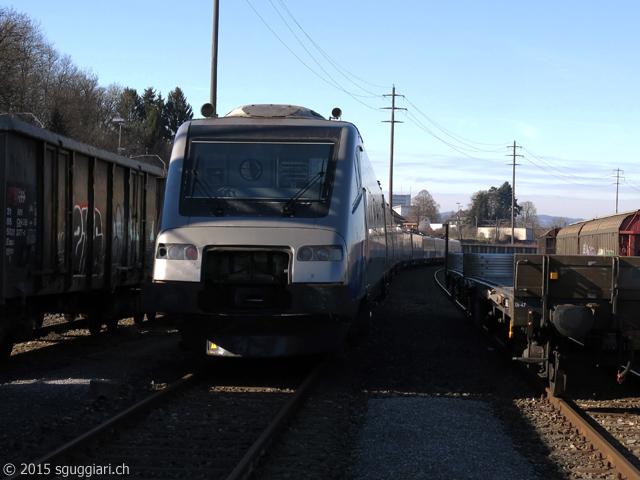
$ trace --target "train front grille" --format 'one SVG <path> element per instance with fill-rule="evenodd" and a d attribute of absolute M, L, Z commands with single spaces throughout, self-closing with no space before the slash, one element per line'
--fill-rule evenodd
<path fill-rule="evenodd" d="M 286 288 L 289 282 L 290 255 L 288 251 L 276 250 L 246 250 L 218 248 L 206 251 L 203 260 L 203 279 L 205 286 L 198 299 L 198 307 L 205 311 L 276 309 L 288 308 L 291 304 L 291 297 Z"/>

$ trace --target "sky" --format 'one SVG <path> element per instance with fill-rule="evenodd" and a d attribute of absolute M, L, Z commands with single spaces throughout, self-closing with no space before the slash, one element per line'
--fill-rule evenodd
<path fill-rule="evenodd" d="M 395 85 L 395 125 L 393 161 L 393 192 L 414 195 L 426 189 L 445 213 L 468 208 L 473 193 L 512 182 L 515 144 L 515 194 L 518 202 L 533 201 L 539 214 L 570 219 L 586 219 L 640 209 L 640 28 L 640 3 L 635 0 L 599 1 L 427 0 L 384 2 L 377 0 L 326 0 L 319 2 L 283 0 L 219 0 L 217 111 L 221 116 L 240 106 L 259 103 L 288 104 L 308 107 L 328 118 L 335 106 L 342 110 L 342 120 L 354 123 L 363 137 L 367 153 L 385 194 L 389 191 L 391 131 L 391 92 Z M 109 2 L 22 0 L 3 4 L 38 21 L 45 37 L 61 54 L 69 55 L 77 66 L 97 74 L 101 87 L 115 83 L 141 92 L 151 87 L 164 96 L 179 86 L 198 117 L 202 105 L 210 100 L 213 0 L 194 0 L 187 2 L 113 0 Z"/>

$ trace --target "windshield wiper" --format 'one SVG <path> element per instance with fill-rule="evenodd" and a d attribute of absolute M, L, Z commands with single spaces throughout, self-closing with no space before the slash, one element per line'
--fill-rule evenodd
<path fill-rule="evenodd" d="M 293 216 L 293 207 L 298 200 L 321 178 L 325 175 L 325 171 L 319 171 L 292 197 L 286 202 L 282 209 L 283 216 Z"/>
<path fill-rule="evenodd" d="M 215 215 L 220 217 L 224 215 L 224 205 L 222 201 L 214 194 L 212 189 L 209 186 L 204 179 L 201 178 L 198 168 L 200 158 L 198 155 L 196 162 L 195 168 L 192 169 L 192 174 L 194 178 L 192 186 L 191 197 L 193 198 L 196 186 L 197 185 L 199 186 L 201 191 L 208 197 L 212 204 L 212 208 L 211 213 L 215 213 Z"/>

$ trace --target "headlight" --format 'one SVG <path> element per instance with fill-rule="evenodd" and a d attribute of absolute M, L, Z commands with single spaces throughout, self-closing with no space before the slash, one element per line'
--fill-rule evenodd
<path fill-rule="evenodd" d="M 298 255 L 298 260 L 304 261 L 308 261 L 312 260 L 314 255 L 313 252 L 312 248 L 308 247 L 303 247 L 299 250 Z"/>
<path fill-rule="evenodd" d="M 328 247 L 318 247 L 315 252 L 315 256 L 318 261 L 330 261 L 332 258 L 332 250 Z"/>
<path fill-rule="evenodd" d="M 182 260 L 190 260 L 194 261 L 198 259 L 198 249 L 194 245 L 186 244 L 159 244 L 157 249 L 156 256 L 157 259 Z"/>
<path fill-rule="evenodd" d="M 297 260 L 302 261 L 343 261 L 343 251 L 341 246 L 337 245 L 332 246 L 304 246 L 299 249 L 297 255 Z"/>

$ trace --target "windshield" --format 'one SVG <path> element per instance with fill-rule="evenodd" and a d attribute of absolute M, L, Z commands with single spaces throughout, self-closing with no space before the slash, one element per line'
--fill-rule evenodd
<path fill-rule="evenodd" d="M 237 209 L 240 203 L 264 203 L 285 202 L 288 211 L 295 205 L 325 202 L 330 194 L 331 179 L 329 174 L 333 163 L 333 143 L 269 143 L 247 142 L 218 142 L 194 140 L 190 143 L 189 154 L 184 166 L 181 202 L 181 210 L 188 209 L 187 215 L 221 215 L 230 208 Z M 206 203 L 208 210 L 202 208 Z M 281 211 L 284 204 L 280 203 Z"/>

